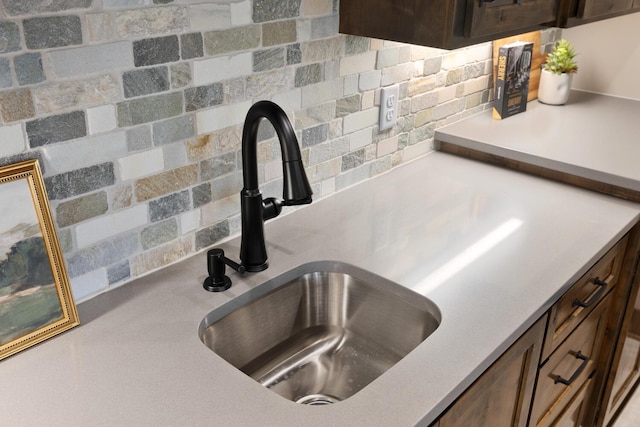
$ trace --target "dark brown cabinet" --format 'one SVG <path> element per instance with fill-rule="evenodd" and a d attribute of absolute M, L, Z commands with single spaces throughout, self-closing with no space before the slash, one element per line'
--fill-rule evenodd
<path fill-rule="evenodd" d="M 578 11 L 578 17 L 583 19 L 600 18 L 630 10 L 633 6 L 633 0 L 587 0 L 583 0 L 579 2 Z"/>
<path fill-rule="evenodd" d="M 545 25 L 556 21 L 557 0 L 425 0 L 421 1 L 409 0 L 340 0 L 340 32 L 348 34 L 391 40 L 448 49 L 460 47 L 539 29 Z"/>
<path fill-rule="evenodd" d="M 447 49 L 452 49 L 515 35 L 551 26 L 568 27 L 617 16 L 628 13 L 640 11 L 640 0 L 420 0 L 340 0 L 340 33 L 356 35 Z"/>
<path fill-rule="evenodd" d="M 555 21 L 557 0 L 524 0 L 520 1 L 508 0 L 494 0 L 490 2 L 479 1 L 468 1 L 464 30 L 465 37 L 475 39 L 499 35 L 507 33 L 512 34 L 517 34 L 528 28 L 534 28 L 542 24 Z"/>
<path fill-rule="evenodd" d="M 620 322 L 614 313 L 629 291 L 629 268 L 622 268 L 625 263 L 633 265 L 636 255 L 628 244 L 631 236 L 625 236 L 564 294 L 550 310 L 550 315 L 529 425 L 539 427 L 555 425 L 570 426 L 593 425 L 599 406 L 601 388 L 607 378 L 608 367 L 615 345 L 614 335 Z M 631 237 L 635 239 L 637 235 L 633 232 Z"/>
<path fill-rule="evenodd" d="M 640 11 L 640 0 L 560 0 L 560 6 L 556 25 L 560 27 L 571 27 L 618 16 L 634 12 Z"/>

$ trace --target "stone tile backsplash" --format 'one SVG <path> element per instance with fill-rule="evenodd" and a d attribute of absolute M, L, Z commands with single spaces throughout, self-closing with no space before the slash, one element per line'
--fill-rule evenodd
<path fill-rule="evenodd" d="M 239 232 L 239 194 L 242 184 L 240 142 L 244 117 L 251 104 L 261 99 L 271 99 L 285 109 L 295 127 L 316 199 L 323 197 L 433 150 L 434 128 L 488 108 L 492 84 L 491 43 L 487 43 L 455 51 L 448 51 L 338 34 L 338 0 L 5 0 L 0 5 L 0 165 L 31 158 L 39 158 L 76 299 L 80 301 L 183 258 Z M 281 191 L 280 151 L 272 128 L 266 123 L 260 127 L 259 162 L 260 181 L 267 196 L 277 196 Z M 400 85 L 398 122 L 391 130 L 378 131 L 379 88 L 396 83 Z M 542 32 L 547 44 L 559 36 L 554 29 Z"/>

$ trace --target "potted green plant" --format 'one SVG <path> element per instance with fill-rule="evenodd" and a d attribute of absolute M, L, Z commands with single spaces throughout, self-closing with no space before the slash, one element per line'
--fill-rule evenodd
<path fill-rule="evenodd" d="M 578 66 L 574 59 L 576 54 L 569 41 L 561 38 L 554 46 L 552 50 L 547 56 L 541 75 L 538 93 L 538 100 L 543 103 L 554 105 L 563 105 L 568 101 L 573 75 L 578 71 Z"/>

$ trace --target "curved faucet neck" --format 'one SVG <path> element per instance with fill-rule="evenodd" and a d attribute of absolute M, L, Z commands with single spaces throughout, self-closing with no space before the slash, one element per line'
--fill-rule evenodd
<path fill-rule="evenodd" d="M 244 190 L 249 191 L 257 190 L 259 186 L 258 180 L 257 153 L 257 138 L 260 121 L 264 118 L 270 121 L 274 128 L 278 137 L 281 149 L 283 163 L 294 161 L 300 161 L 301 157 L 295 132 L 284 111 L 277 105 L 268 101 L 259 101 L 252 106 L 248 112 L 246 118 L 244 125 L 242 139 L 242 155 L 243 177 Z"/>
<path fill-rule="evenodd" d="M 242 156 L 244 188 L 241 193 L 241 220 L 242 231 L 240 257 L 243 267 L 248 271 L 262 271 L 268 267 L 267 256 L 264 234 L 264 221 L 276 217 L 281 212 L 282 206 L 291 206 L 311 203 L 312 191 L 305 172 L 295 132 L 283 110 L 275 104 L 269 101 L 260 101 L 253 105 L 247 114 L 243 130 L 242 145 Z M 257 137 L 260 121 L 264 118 L 268 119 L 272 124 L 278 136 L 282 154 L 283 174 L 283 200 L 269 198 L 263 201 L 258 182 L 257 151 Z"/>

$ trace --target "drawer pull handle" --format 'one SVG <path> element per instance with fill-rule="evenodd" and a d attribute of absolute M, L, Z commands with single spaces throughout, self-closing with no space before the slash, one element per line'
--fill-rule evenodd
<path fill-rule="evenodd" d="M 597 276 L 593 281 L 594 285 L 599 287 L 598 291 L 593 295 L 589 301 L 585 302 L 578 300 L 580 299 L 575 299 L 573 303 L 574 308 L 576 306 L 586 308 L 590 306 L 600 299 L 608 287 L 608 283 L 599 279 Z"/>
<path fill-rule="evenodd" d="M 563 378 L 559 375 L 555 375 L 554 382 L 555 384 L 560 383 L 568 386 L 572 384 L 580 375 L 584 371 L 590 359 L 579 351 L 575 356 L 575 358 L 583 361 L 578 368 L 568 380 Z"/>

